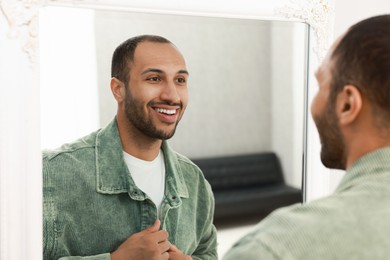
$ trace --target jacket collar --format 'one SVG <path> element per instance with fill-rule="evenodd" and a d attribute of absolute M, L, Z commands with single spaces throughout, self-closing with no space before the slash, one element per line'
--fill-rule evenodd
<path fill-rule="evenodd" d="M 96 151 L 95 149 L 96 158 L 97 192 L 107 194 L 127 193 L 131 194 L 135 191 L 139 191 L 130 175 L 128 168 L 123 158 L 123 152 L 118 130 L 116 117 L 107 126 L 99 131 L 96 137 Z M 166 174 L 166 183 L 165 194 L 168 200 L 174 204 L 178 201 L 178 198 L 188 198 L 188 190 L 183 177 L 183 172 L 178 161 L 177 154 L 171 150 L 166 141 L 163 141 L 162 148 L 164 155 Z"/>

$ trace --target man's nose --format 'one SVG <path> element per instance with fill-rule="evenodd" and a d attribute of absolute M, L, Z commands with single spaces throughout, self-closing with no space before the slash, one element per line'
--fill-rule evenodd
<path fill-rule="evenodd" d="M 164 100 L 169 101 L 173 103 L 179 103 L 181 99 L 177 89 L 177 87 L 174 81 L 169 81 L 171 82 L 168 82 L 164 85 L 163 90 L 161 94 L 161 99 Z"/>

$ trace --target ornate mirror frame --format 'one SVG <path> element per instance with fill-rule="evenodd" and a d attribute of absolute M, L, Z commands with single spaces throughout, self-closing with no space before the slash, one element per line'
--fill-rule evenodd
<path fill-rule="evenodd" d="M 42 259 L 42 184 L 40 138 L 40 107 L 39 66 L 39 36 L 38 15 L 40 8 L 49 5 L 57 5 L 115 10 L 124 10 L 153 13 L 175 14 L 258 19 L 302 21 L 310 24 L 310 54 L 308 64 L 308 89 L 306 99 L 310 104 L 316 84 L 312 75 L 319 62 L 325 54 L 333 35 L 334 6 L 332 0 L 277 0 L 273 1 L 259 0 L 255 1 L 247 0 L 238 2 L 233 0 L 190 0 L 186 1 L 174 0 L 163 1 L 153 0 L 137 1 L 133 0 L 1 0 L 0 6 L 0 153 L 0 259 Z M 321 186 L 326 191 L 327 179 L 307 176 L 305 171 L 316 172 L 316 176 L 320 176 L 319 171 L 324 171 L 318 158 L 319 144 L 314 125 L 308 116 L 306 106 L 305 130 L 303 162 L 304 174 L 303 188 L 305 202 L 321 194 Z"/>

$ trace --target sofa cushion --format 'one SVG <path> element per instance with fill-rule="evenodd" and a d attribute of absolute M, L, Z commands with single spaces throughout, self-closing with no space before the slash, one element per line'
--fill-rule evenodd
<path fill-rule="evenodd" d="M 235 220 L 239 217 L 257 216 L 262 217 L 277 208 L 299 202 L 302 202 L 302 195 L 301 190 L 285 184 L 281 166 L 278 158 L 276 154 L 272 152 L 261 153 L 211 158 L 193 159 L 193 162 L 198 165 L 203 172 L 205 177 L 209 182 L 214 193 L 215 201 L 215 209 L 214 220 L 217 221 L 229 219 Z"/>
<path fill-rule="evenodd" d="M 265 153 L 261 153 L 222 157 L 198 159 L 194 159 L 193 162 L 199 166 L 212 187 L 214 191 L 244 188 L 268 186 L 273 184 L 284 183 L 283 173 L 278 159 L 275 153 L 269 152 Z"/>

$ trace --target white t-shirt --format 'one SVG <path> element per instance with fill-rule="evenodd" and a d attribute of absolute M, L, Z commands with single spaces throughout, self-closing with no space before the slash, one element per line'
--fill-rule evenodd
<path fill-rule="evenodd" d="M 123 151 L 124 159 L 126 163 L 132 178 L 137 186 L 139 188 L 146 194 L 147 194 L 156 206 L 158 211 L 159 211 L 164 195 L 165 185 L 165 168 L 163 152 L 162 153 L 161 149 L 158 155 L 153 161 L 147 161 L 136 158 L 127 153 Z"/>

